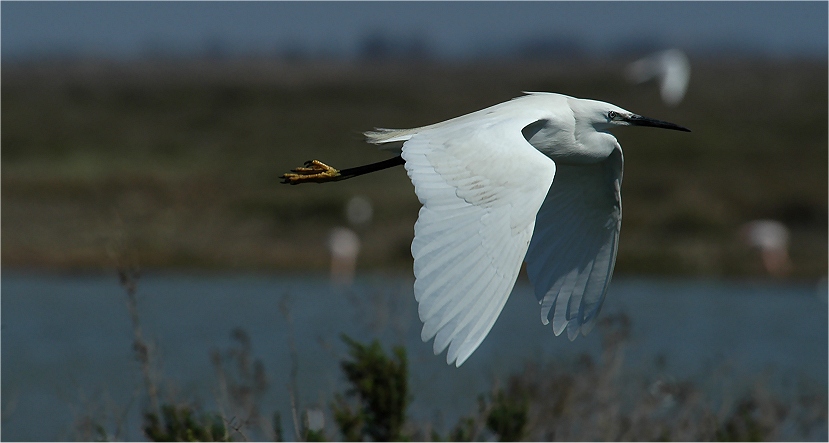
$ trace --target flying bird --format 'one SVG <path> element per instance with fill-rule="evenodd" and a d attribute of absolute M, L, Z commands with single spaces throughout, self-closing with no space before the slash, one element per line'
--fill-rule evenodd
<path fill-rule="evenodd" d="M 636 83 L 644 83 L 655 78 L 659 82 L 660 94 L 663 102 L 669 106 L 677 106 L 683 99 L 686 93 L 690 79 L 691 68 L 689 59 L 680 49 L 671 49 L 655 53 L 629 64 L 624 71 L 629 81 Z"/>
<path fill-rule="evenodd" d="M 414 291 L 420 318 L 424 324 L 420 338 L 425 342 L 434 338 L 433 348 L 436 355 L 448 348 L 447 363 L 461 366 L 477 348 L 493 326 L 513 288 L 523 260 L 541 308 L 541 322 L 551 325 L 556 336 L 566 331 L 570 341 L 589 332 L 595 324 L 613 273 L 621 222 L 621 188 L 623 165 L 622 148 L 609 130 L 625 126 L 646 126 L 690 132 L 687 128 L 671 123 L 644 117 L 608 103 L 552 93 L 530 93 L 472 113 L 427 126 L 410 129 L 378 129 L 366 132 L 367 141 L 401 154 L 379 163 L 339 170 L 314 159 L 282 176 L 284 184 L 338 181 L 403 164 L 421 203 L 411 250 L 414 260 Z"/>

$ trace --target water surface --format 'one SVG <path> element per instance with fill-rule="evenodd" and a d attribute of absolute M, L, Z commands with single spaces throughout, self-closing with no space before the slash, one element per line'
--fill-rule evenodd
<path fill-rule="evenodd" d="M 352 288 L 331 289 L 325 275 L 195 275 L 148 274 L 140 278 L 138 290 L 139 313 L 144 335 L 156 345 L 163 388 L 181 400 L 199 399 L 209 407 L 215 399 L 216 377 L 209 356 L 211 350 L 229 348 L 231 331 L 240 326 L 249 334 L 254 354 L 263 361 L 270 386 L 263 400 L 263 412 L 282 411 L 287 438 L 292 438 L 288 389 L 291 361 L 288 342 L 292 331 L 298 352 L 297 386 L 302 406 L 326 406 L 344 386 L 338 363 L 347 351 L 339 336 L 344 333 L 361 341 L 377 338 L 387 347 L 402 344 L 408 351 L 412 394 L 411 417 L 416 420 L 439 420 L 447 427 L 476 410 L 476 397 L 509 373 L 520 370 L 527 361 L 571 363 L 579 354 L 599 355 L 601 345 L 598 331 L 571 342 L 541 324 L 538 306 L 527 283 L 520 281 L 487 339 L 461 368 L 445 365 L 445 355 L 433 356 L 430 343 L 423 344 L 410 279 L 377 275 L 361 278 Z M 99 410 L 123 417 L 122 439 L 143 439 L 139 431 L 139 411 L 144 401 L 141 374 L 131 347 L 133 335 L 125 294 L 114 275 L 73 276 L 4 272 L 2 280 L 2 395 L 4 440 L 48 440 L 74 437 L 73 421 Z M 675 378 L 708 379 L 726 371 L 746 383 L 768 373 L 783 389 L 808 379 L 825 389 L 827 369 L 827 309 L 825 289 L 820 297 L 815 284 L 632 279 L 616 278 L 612 284 L 601 316 L 625 313 L 632 321 L 625 363 L 630 370 L 644 370 Z M 279 306 L 287 307 L 290 323 Z"/>

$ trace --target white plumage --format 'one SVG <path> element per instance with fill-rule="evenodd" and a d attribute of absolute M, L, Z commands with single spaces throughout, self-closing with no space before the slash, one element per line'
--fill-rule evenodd
<path fill-rule="evenodd" d="M 415 288 L 424 342 L 433 338 L 436 355 L 448 347 L 447 362 L 460 366 L 480 344 L 494 324 L 513 287 L 525 256 L 529 276 L 541 305 L 542 323 L 551 322 L 556 336 L 566 330 L 570 340 L 591 330 L 607 291 L 615 261 L 621 218 L 620 190 L 623 160 L 620 146 L 606 130 L 614 126 L 654 122 L 609 104 L 549 93 L 534 93 L 431 126 L 405 130 L 377 130 L 366 134 L 371 143 L 404 142 L 401 149 L 406 168 L 421 204 L 411 251 L 414 258 Z"/>
<path fill-rule="evenodd" d="M 643 117 L 607 103 L 550 93 L 532 93 L 494 106 L 433 125 L 403 130 L 379 129 L 365 133 L 369 142 L 400 152 L 400 158 L 341 171 L 314 160 L 284 176 L 286 183 L 321 182 L 341 180 L 404 163 L 422 206 L 416 223 L 412 250 L 415 278 L 414 291 L 419 307 L 419 315 L 424 324 L 421 335 L 424 342 L 434 338 L 434 351 L 436 355 L 448 348 L 447 363 L 460 366 L 482 342 L 494 324 L 514 285 L 524 259 L 541 308 L 541 322 L 550 323 L 556 336 L 566 331 L 570 340 L 592 329 L 607 291 L 615 262 L 621 219 L 621 188 L 623 161 L 621 147 L 608 130 L 620 126 L 648 126 L 687 131 L 679 125 Z"/>

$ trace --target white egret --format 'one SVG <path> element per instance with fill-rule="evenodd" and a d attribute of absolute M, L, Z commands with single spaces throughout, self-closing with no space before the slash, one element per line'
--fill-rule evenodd
<path fill-rule="evenodd" d="M 353 282 L 356 271 L 357 258 L 360 251 L 360 239 L 356 232 L 346 227 L 339 226 L 332 229 L 329 234 L 328 245 L 331 256 L 330 277 L 332 283 L 336 286 L 350 286 Z"/>
<path fill-rule="evenodd" d="M 759 249 L 764 269 L 771 275 L 777 277 L 785 277 L 789 275 L 792 269 L 792 264 L 789 254 L 789 229 L 781 222 L 774 220 L 754 220 L 741 226 L 740 233 L 746 243 Z"/>
<path fill-rule="evenodd" d="M 326 182 L 346 179 L 404 163 L 421 204 L 411 249 L 414 260 L 414 291 L 423 327 L 421 337 L 424 342 L 434 338 L 434 353 L 438 354 L 448 347 L 447 363 L 460 366 L 477 348 L 493 326 L 515 284 L 523 260 L 527 262 L 528 275 L 541 307 L 541 322 L 551 325 L 556 336 L 566 330 L 569 338 L 587 334 L 595 324 L 610 281 L 615 262 L 621 218 L 622 149 L 609 130 L 621 126 L 647 126 L 686 131 L 690 130 L 675 124 L 643 117 L 611 104 L 552 93 L 531 93 L 513 100 L 429 126 L 403 130 L 379 129 L 365 133 L 369 142 L 400 152 L 400 156 L 385 161 L 340 171 L 315 160 L 282 176 L 285 183 Z"/>
<path fill-rule="evenodd" d="M 677 106 L 682 100 L 687 90 L 690 79 L 691 68 L 689 59 L 684 52 L 678 49 L 670 49 L 655 53 L 629 64 L 625 70 L 628 80 L 635 83 L 643 83 L 655 78 L 659 82 L 660 94 L 663 102 L 669 106 Z"/>
<path fill-rule="evenodd" d="M 351 228 L 357 229 L 369 224 L 373 215 L 373 210 L 370 200 L 363 196 L 358 195 L 353 197 L 347 202 L 345 210 L 346 216 L 352 228 L 339 226 L 332 229 L 329 234 L 328 245 L 331 256 L 330 279 L 335 286 L 350 286 L 353 282 L 356 272 L 356 266 L 361 244 L 359 235 Z"/>

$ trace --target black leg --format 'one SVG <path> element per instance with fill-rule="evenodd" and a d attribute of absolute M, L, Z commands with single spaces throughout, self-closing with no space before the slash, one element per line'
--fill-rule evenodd
<path fill-rule="evenodd" d="M 375 163 L 342 170 L 338 170 L 314 159 L 305 163 L 304 167 L 296 168 L 281 176 L 283 184 L 290 184 L 294 185 L 304 183 L 320 183 L 344 180 L 369 173 L 404 164 L 405 163 L 401 156 L 397 156 L 390 159 Z"/>

